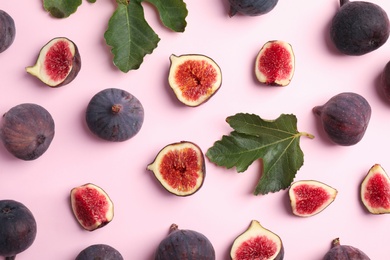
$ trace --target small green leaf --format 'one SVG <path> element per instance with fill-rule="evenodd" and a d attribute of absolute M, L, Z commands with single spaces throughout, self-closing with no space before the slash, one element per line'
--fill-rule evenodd
<path fill-rule="evenodd" d="M 244 172 L 256 160 L 261 159 L 263 163 L 262 175 L 255 189 L 254 194 L 266 194 L 270 192 L 276 192 L 288 188 L 294 179 L 297 172 L 303 164 L 304 160 L 304 155 L 300 147 L 299 142 L 301 136 L 306 136 L 310 138 L 315 138 L 311 135 L 303 132 L 297 132 L 297 120 L 295 116 L 283 114 L 275 120 L 265 120 L 256 115 L 240 113 L 225 119 L 234 130 L 228 136 L 224 135 L 221 140 L 215 142 L 213 146 L 209 148 L 206 154 L 210 161 L 218 165 L 228 168 L 236 167 L 237 172 Z"/>
<path fill-rule="evenodd" d="M 176 32 L 184 32 L 185 28 L 187 24 L 185 19 L 188 15 L 188 11 L 185 3 L 181 0 L 144 0 L 154 5 L 157 9 L 159 13 L 162 23 L 168 28 Z"/>
<path fill-rule="evenodd" d="M 138 69 L 143 61 L 144 56 L 153 52 L 160 40 L 158 36 L 147 23 L 144 17 L 144 11 L 140 2 L 136 0 L 131 0 L 128 5 L 122 4 L 118 4 L 118 6 L 108 23 L 108 27 L 104 35 L 107 44 L 111 47 L 111 51 L 114 56 L 114 63 L 122 72 L 128 72 L 129 70 Z"/>
<path fill-rule="evenodd" d="M 81 5 L 82 1 L 83 0 L 43 0 L 43 5 L 45 10 L 50 13 L 53 17 L 58 18 L 64 18 L 68 17 L 75 12 L 76 12 L 77 8 Z"/>

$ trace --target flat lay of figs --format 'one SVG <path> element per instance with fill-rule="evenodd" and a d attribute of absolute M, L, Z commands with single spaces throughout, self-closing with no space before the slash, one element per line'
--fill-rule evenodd
<path fill-rule="evenodd" d="M 273 40 L 265 43 L 260 50 L 256 58 L 255 65 L 255 75 L 259 82 L 267 85 L 282 86 L 287 86 L 290 82 L 294 74 L 295 68 L 295 56 L 291 45 L 284 41 L 277 40 Z"/>
<path fill-rule="evenodd" d="M 100 138 L 109 141 L 116 142 L 120 142 L 128 140 L 135 136 L 140 130 L 143 124 L 144 118 L 144 109 L 140 101 L 133 95 L 126 90 L 115 88 L 109 88 L 100 91 L 93 96 L 87 106 L 86 113 L 86 123 L 91 132 Z"/>
<path fill-rule="evenodd" d="M 172 224 L 169 230 L 169 234 L 165 238 L 161 240 L 156 250 L 154 260 L 215 260 L 216 256 L 214 248 L 210 240 L 203 234 L 199 232 L 194 230 L 184 229 L 179 229 L 177 224 Z"/>
<path fill-rule="evenodd" d="M 198 54 L 188 54 L 177 56 L 172 54 L 170 57 L 170 63 L 168 79 L 168 83 L 179 101 L 188 106 L 193 107 L 199 106 L 210 99 L 219 89 L 222 83 L 222 75 L 221 70 L 217 63 L 212 59 L 204 55 Z"/>
<path fill-rule="evenodd" d="M 278 2 L 278 0 L 229 0 L 230 7 L 229 12 L 229 16 L 232 17 L 238 13 L 241 13 L 242 15 L 251 16 L 256 16 L 263 15 L 270 12 L 270 11 L 274 9 Z"/>
<path fill-rule="evenodd" d="M 44 154 L 48 149 L 55 135 L 55 123 L 50 113 L 46 109 L 39 105 L 31 103 L 22 103 L 11 108 L 3 115 L 0 128 L 1 139 L 5 147 L 11 154 L 20 159 L 28 161 L 35 160 Z"/>
<path fill-rule="evenodd" d="M 335 238 L 332 242 L 331 247 L 328 252 L 327 252 L 323 258 L 323 260 L 370 260 L 370 259 L 364 252 L 357 248 L 353 246 L 340 244 L 340 240 L 339 238 Z"/>
<path fill-rule="evenodd" d="M 292 211 L 293 214 L 299 216 L 303 217 L 307 217 L 315 215 L 322 211 L 332 203 L 335 199 L 338 191 L 334 188 L 321 182 L 313 180 L 301 180 L 295 182 L 290 186 L 289 190 L 289 194 Z"/>
<path fill-rule="evenodd" d="M 361 190 L 360 194 L 363 204 L 370 213 L 375 214 L 383 214 L 390 213 L 390 178 L 380 164 L 374 164 L 370 169 L 361 184 Z"/>
<path fill-rule="evenodd" d="M 69 39 L 65 37 L 57 37 L 52 39 L 41 48 L 35 64 L 31 66 L 26 67 L 26 71 L 40 80 L 49 87 L 58 87 L 66 85 L 73 81 L 78 74 L 81 68 L 81 57 L 77 45 Z"/>
<path fill-rule="evenodd" d="M 18 201 L 5 199 L 6 200 L 0 200 L 0 256 L 5 257 L 5 260 L 14 260 L 18 254 L 26 250 L 34 243 L 37 233 L 37 224 L 33 213 L 22 203 Z"/>
<path fill-rule="evenodd" d="M 0 53 L 1 53 L 8 49 L 13 43 L 15 39 L 16 33 L 16 28 L 14 19 L 5 11 L 4 10 L 0 10 Z"/>
<path fill-rule="evenodd" d="M 112 201 L 106 192 L 100 187 L 94 184 L 90 183 L 86 183 L 86 184 L 72 188 L 70 194 L 70 199 L 72 211 L 79 224 L 83 227 L 82 228 L 88 231 L 93 231 L 97 229 L 105 226 L 113 220 L 114 214 L 114 205 Z"/>
<path fill-rule="evenodd" d="M 377 4 L 365 1 L 353 0 L 340 0 L 340 7 L 332 19 L 330 29 L 330 34 L 331 40 L 338 51 L 346 55 L 358 56 L 366 54 L 378 49 L 387 42 L 390 32 L 390 25 L 388 16 L 385 10 Z"/>
<path fill-rule="evenodd" d="M 79 253 L 75 259 L 76 260 L 121 260 L 125 259 L 123 257 L 118 250 L 109 245 L 105 244 L 94 244 L 85 248 Z"/>
<path fill-rule="evenodd" d="M 192 142 L 186 141 L 181 141 L 167 145 L 159 151 L 153 162 L 147 166 L 147 170 L 152 171 L 155 177 L 166 190 L 171 193 L 178 196 L 188 196 L 194 194 L 202 187 L 206 173 L 204 153 L 202 151 L 199 146 Z"/>
<path fill-rule="evenodd" d="M 232 260 L 246 260 L 251 259 L 274 260 L 284 260 L 284 247 L 281 239 L 278 235 L 271 231 L 265 228 L 256 220 L 252 220 L 249 227 L 240 235 L 235 239 L 231 248 L 230 252 L 230 256 Z"/>

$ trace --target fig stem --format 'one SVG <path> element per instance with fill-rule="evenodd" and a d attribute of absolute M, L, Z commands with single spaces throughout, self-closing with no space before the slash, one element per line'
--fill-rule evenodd
<path fill-rule="evenodd" d="M 176 224 L 172 224 L 169 229 L 169 234 L 177 230 L 178 230 L 178 225 Z"/>
<path fill-rule="evenodd" d="M 340 246 L 340 239 L 339 238 L 335 238 L 332 242 L 332 246 L 330 247 L 334 248 L 332 247 Z"/>
<path fill-rule="evenodd" d="M 349 2 L 351 1 L 347 0 L 340 0 L 340 7 L 343 6 L 343 5 L 348 3 Z"/>
<path fill-rule="evenodd" d="M 122 107 L 120 104 L 114 104 L 113 106 L 112 104 L 111 111 L 113 114 L 117 114 L 121 111 Z"/>

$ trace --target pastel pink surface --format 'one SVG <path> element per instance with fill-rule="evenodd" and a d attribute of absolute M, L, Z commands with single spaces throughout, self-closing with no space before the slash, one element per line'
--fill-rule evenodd
<path fill-rule="evenodd" d="M 28 250 L 18 255 L 16 259 L 47 259 L 72 260 L 83 248 L 96 243 L 105 243 L 117 248 L 126 259 L 151 260 L 158 244 L 168 233 L 169 226 L 174 222 L 184 229 L 193 229 L 206 235 L 214 245 L 218 259 L 229 259 L 229 251 L 234 239 L 248 227 L 251 220 L 255 219 L 282 238 L 285 250 L 285 259 L 322 259 L 334 238 L 340 237 L 341 243 L 356 246 L 373 259 L 385 259 L 387 252 L 381 245 L 388 239 L 389 215 L 372 216 L 363 207 L 359 197 L 360 184 L 370 167 L 377 162 L 390 171 L 390 162 L 386 148 L 390 146 L 389 131 L 390 108 L 378 90 L 379 75 L 390 58 L 389 42 L 376 51 L 363 56 L 351 57 L 338 54 L 329 42 L 328 32 L 329 24 L 339 5 L 337 0 L 302 1 L 280 1 L 273 11 L 260 17 L 228 16 L 228 1 L 187 0 L 188 24 L 184 33 L 174 33 L 161 25 L 157 12 L 148 4 L 144 4 L 147 20 L 161 39 L 153 53 L 147 56 L 139 69 L 125 73 L 119 71 L 112 63 L 112 57 L 103 37 L 108 21 L 116 6 L 115 1 L 101 1 L 91 4 L 84 1 L 75 14 L 65 19 L 53 19 L 43 10 L 42 1 L 4 1 L 0 7 L 15 19 L 17 33 L 13 45 L 0 55 L 1 113 L 20 103 L 33 102 L 42 105 L 51 113 L 56 123 L 56 134 L 48 151 L 38 160 L 27 162 L 16 159 L 0 146 L 0 198 L 18 200 L 30 208 L 37 220 L 38 232 L 35 242 Z M 315 139 L 301 138 L 301 147 L 305 155 L 305 162 L 294 180 L 314 179 L 338 189 L 338 194 L 334 202 L 321 213 L 309 218 L 292 216 L 287 190 L 261 196 L 254 196 L 253 191 L 259 177 L 260 164 L 256 161 L 246 172 L 238 174 L 234 169 L 228 170 L 206 161 L 207 176 L 203 188 L 193 196 L 182 198 L 167 193 L 146 169 L 161 148 L 170 143 L 185 140 L 198 144 L 205 151 L 231 130 L 224 118 L 239 112 L 254 113 L 266 119 L 275 119 L 281 114 L 295 114 L 298 119 L 298 129 L 315 135 Z M 145 108 L 145 120 L 140 132 L 128 142 L 115 143 L 100 140 L 89 132 L 84 119 L 86 106 L 93 94 L 108 87 L 124 88 L 138 98 Z M 223 76 L 222 87 L 207 103 L 195 108 L 186 107 L 177 101 L 167 83 L 170 54 L 180 55 L 189 53 L 204 54 L 214 59 L 221 67 Z M 331 96 L 347 90 L 362 94 L 372 106 L 372 117 L 364 138 L 356 146 L 342 147 L 329 142 L 312 111 L 313 106 L 324 104 Z M 57 89 L 51 89 L 24 71 L 25 67 L 33 65 L 40 49 L 47 41 L 58 36 L 68 37 L 76 43 L 81 54 L 82 68 L 76 79 L 68 85 Z M 109 194 L 115 205 L 115 217 L 109 225 L 92 232 L 82 230 L 71 212 L 69 197 L 71 188 L 88 182 L 99 185 Z M 275 39 L 287 41 L 293 46 L 296 59 L 296 71 L 288 87 L 268 87 L 257 83 L 254 74 L 254 60 L 263 43 Z M 390 13 L 390 2 L 383 0 L 370 1 L 378 4 Z"/>

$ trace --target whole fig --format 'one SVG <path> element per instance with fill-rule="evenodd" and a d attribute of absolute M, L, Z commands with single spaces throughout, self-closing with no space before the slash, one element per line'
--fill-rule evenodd
<path fill-rule="evenodd" d="M 238 13 L 249 16 L 257 16 L 265 14 L 269 12 L 274 9 L 278 2 L 278 0 L 229 0 L 230 5 L 229 16 L 231 17 Z"/>
<path fill-rule="evenodd" d="M 15 23 L 12 17 L 6 12 L 2 10 L 0 10 L 0 53 L 4 52 L 7 49 L 11 46 L 14 41 L 16 33 L 16 30 Z"/>
<path fill-rule="evenodd" d="M 370 258 L 363 252 L 359 249 L 355 247 L 347 245 L 341 245 L 340 242 L 339 238 L 337 238 L 332 241 L 332 245 L 330 250 L 326 253 L 323 259 L 324 260 L 370 260 Z"/>
<path fill-rule="evenodd" d="M 75 259 L 76 260 L 93 260 L 91 259 L 98 260 L 123 260 L 123 257 L 118 250 L 117 250 L 111 246 L 104 244 L 94 244 L 85 248 L 79 253 Z"/>

